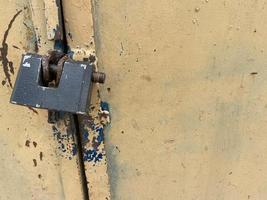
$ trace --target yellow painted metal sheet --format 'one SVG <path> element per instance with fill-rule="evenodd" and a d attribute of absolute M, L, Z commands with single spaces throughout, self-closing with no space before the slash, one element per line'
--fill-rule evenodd
<path fill-rule="evenodd" d="M 0 199 L 75 199 L 79 200 L 83 198 L 80 176 L 80 172 L 77 163 L 77 155 L 72 155 L 71 144 L 71 140 L 65 141 L 61 137 L 62 135 L 59 129 L 47 124 L 47 111 L 32 109 L 9 104 L 9 100 L 19 66 L 22 53 L 38 51 L 44 53 L 49 49 L 53 48 L 53 43 L 47 40 L 47 33 L 45 23 L 44 3 L 41 1 L 36 2 L 20 1 L 8 1 L 0 0 L 0 16 L 0 48 L 1 52 L 0 61 L 0 76 L 1 80 L 0 93 L 0 149 L 1 153 L 0 158 L 1 162 L 0 171 L 1 176 L 0 181 Z M 67 151 L 63 156 L 62 150 Z M 61 145 L 66 145 L 65 150 Z"/>
<path fill-rule="evenodd" d="M 110 101 L 112 121 L 107 140 L 109 170 L 111 178 L 112 199 L 143 200 L 151 199 L 158 200 L 192 199 L 205 200 L 235 200 L 248 199 L 263 200 L 267 198 L 267 166 L 266 110 L 267 95 L 266 71 L 267 21 L 266 2 L 262 0 L 231 1 L 227 0 L 206 1 L 190 0 L 185 1 L 163 0 L 139 0 L 135 1 L 114 0 L 96 1 L 97 35 L 97 48 L 99 63 L 108 75 L 107 83 L 102 91 L 105 100 Z"/>

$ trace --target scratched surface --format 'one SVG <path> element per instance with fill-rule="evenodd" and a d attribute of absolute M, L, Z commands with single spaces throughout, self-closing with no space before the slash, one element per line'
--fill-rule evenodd
<path fill-rule="evenodd" d="M 47 112 L 42 110 L 31 109 L 10 104 L 9 101 L 21 58 L 21 54 L 28 52 L 35 52 L 44 53 L 49 49 L 53 47 L 53 42 L 48 41 L 45 21 L 44 2 L 40 1 L 8 1 L 0 0 L 0 11 L 0 92 L 0 158 L 1 162 L 0 167 L 0 199 L 45 199 L 75 199 L 80 200 L 82 197 L 81 184 L 74 143 L 72 137 L 71 131 L 66 131 L 67 135 L 63 134 L 69 121 L 66 119 L 66 124 L 53 127 L 47 124 Z"/>
<path fill-rule="evenodd" d="M 108 78 L 104 89 L 101 93 L 104 100 L 108 100 L 112 119 L 111 127 L 107 135 L 107 145 L 109 172 L 111 179 L 112 196 L 114 200 L 194 200 L 239 200 L 243 199 L 258 200 L 267 200 L 267 139 L 266 135 L 267 125 L 267 73 L 266 69 L 267 57 L 267 9 L 265 0 L 240 0 L 188 0 L 184 1 L 164 0 L 138 0 L 134 1 L 116 0 L 96 1 L 97 35 L 97 51 L 99 66 L 103 66 Z"/>

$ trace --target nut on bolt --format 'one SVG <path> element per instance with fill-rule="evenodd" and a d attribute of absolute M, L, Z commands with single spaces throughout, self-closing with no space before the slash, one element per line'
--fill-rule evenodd
<path fill-rule="evenodd" d="M 106 77 L 105 73 L 99 72 L 93 72 L 92 77 L 92 82 L 99 83 L 103 84 L 105 81 Z"/>

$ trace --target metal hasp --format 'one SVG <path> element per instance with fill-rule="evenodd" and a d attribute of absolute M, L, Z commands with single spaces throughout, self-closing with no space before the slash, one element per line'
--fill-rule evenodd
<path fill-rule="evenodd" d="M 22 57 L 20 69 L 18 73 L 15 85 L 11 98 L 11 103 L 16 104 L 38 108 L 81 114 L 86 114 L 90 103 L 93 74 L 96 74 L 93 72 L 94 66 L 87 62 L 79 62 L 68 59 L 64 62 L 62 71 L 58 86 L 54 87 L 46 86 L 43 81 L 42 56 L 35 54 L 27 54 Z"/>

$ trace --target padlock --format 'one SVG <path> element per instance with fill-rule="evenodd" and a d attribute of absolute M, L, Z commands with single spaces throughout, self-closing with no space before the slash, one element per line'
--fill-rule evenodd
<path fill-rule="evenodd" d="M 45 109 L 56 111 L 60 111 L 79 114 L 87 114 L 90 103 L 92 87 L 92 82 L 104 82 L 105 77 L 104 73 L 94 72 L 94 66 L 87 62 L 74 61 L 70 59 L 66 59 L 62 64 L 62 68 L 60 72 L 60 77 L 58 85 L 51 87 L 44 83 L 43 76 L 44 71 L 42 67 L 42 56 L 35 54 L 27 54 L 22 57 L 21 64 L 11 98 L 10 102 L 14 104 L 22 105 L 30 107 Z"/>

